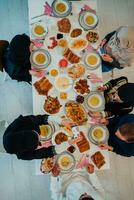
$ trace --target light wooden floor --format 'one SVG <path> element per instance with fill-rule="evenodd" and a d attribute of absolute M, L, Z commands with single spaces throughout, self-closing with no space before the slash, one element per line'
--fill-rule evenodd
<path fill-rule="evenodd" d="M 42 176 L 35 176 L 35 161 L 19 161 L 13 156 L 1 153 L 0 156 L 0 199 L 3 200 L 44 200 L 50 200 L 49 181 L 49 177 L 41 175 Z M 98 175 L 103 186 L 106 192 L 107 200 L 134 200 L 134 175 L 133 171 L 134 165 L 134 158 L 127 158 L 123 157 L 110 153 L 111 169 L 107 171 L 99 172 Z M 98 0 L 98 13 L 100 17 L 100 24 L 99 29 L 102 37 L 107 33 L 113 30 L 121 25 L 134 25 L 134 0 Z M 0 39 L 6 39 L 10 40 L 15 35 L 22 32 L 28 33 L 28 15 L 27 0 L 0 0 Z M 114 77 L 122 75 L 127 75 L 130 81 L 134 81 L 134 67 L 126 70 L 114 70 Z M 0 141 L 4 130 L 3 127 L 3 122 L 0 125 Z M 112 73 L 104 75 L 105 80 L 109 80 L 111 74 Z"/>

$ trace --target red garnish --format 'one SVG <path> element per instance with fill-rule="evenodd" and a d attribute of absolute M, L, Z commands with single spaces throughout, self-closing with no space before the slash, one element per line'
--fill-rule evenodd
<path fill-rule="evenodd" d="M 62 68 L 66 68 L 68 65 L 68 61 L 65 59 L 61 59 L 59 62 L 59 66 Z"/>

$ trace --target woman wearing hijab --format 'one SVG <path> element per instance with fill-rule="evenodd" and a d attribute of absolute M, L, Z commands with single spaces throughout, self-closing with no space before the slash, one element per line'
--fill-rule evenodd
<path fill-rule="evenodd" d="M 105 72 L 112 70 L 114 68 L 122 69 L 122 68 L 131 66 L 134 61 L 134 26 L 121 26 L 116 30 L 108 34 L 103 40 L 100 46 L 101 48 L 100 50 L 102 54 L 102 71 Z"/>
<path fill-rule="evenodd" d="M 12 79 L 14 79 L 18 81 L 25 81 L 29 83 L 30 83 L 31 79 L 31 74 L 30 76 L 29 71 L 31 68 L 30 59 L 29 61 L 30 55 L 30 44 L 31 44 L 29 36 L 25 35 L 27 34 L 24 34 L 20 35 L 16 35 L 11 41 L 9 45 L 5 54 L 5 67 L 4 65 L 5 70 L 9 75 Z"/>
<path fill-rule="evenodd" d="M 108 82 L 102 87 L 98 87 L 99 92 L 100 91 L 104 91 L 105 101 L 106 101 L 105 106 L 105 114 L 107 118 L 110 118 L 123 115 L 130 113 L 133 109 L 134 103 L 134 83 L 129 83 L 127 78 L 123 76 L 116 79 L 113 79 Z"/>

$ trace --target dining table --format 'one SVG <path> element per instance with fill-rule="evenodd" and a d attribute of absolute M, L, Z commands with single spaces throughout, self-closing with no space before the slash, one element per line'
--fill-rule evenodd
<path fill-rule="evenodd" d="M 42 114 L 49 114 L 54 120 L 53 124 L 56 128 L 52 135 L 52 144 L 59 146 L 55 142 L 56 133 L 60 132 L 67 133 L 72 140 L 77 138 L 79 132 L 83 133 L 90 147 L 85 151 L 80 152 L 78 145 L 74 144 L 75 149 L 74 153 L 67 152 L 70 155 L 72 155 L 74 160 L 73 167 L 68 170 L 62 171 L 62 173 L 68 173 L 72 170 L 86 170 L 80 163 L 83 157 L 87 156 L 90 163 L 94 165 L 95 170 L 106 170 L 110 169 L 109 150 L 103 150 L 88 136 L 93 127 L 99 125 L 88 113 L 91 112 L 100 112 L 104 115 L 105 101 L 103 96 L 103 92 L 98 92 L 97 90 L 98 86 L 102 86 L 103 82 L 100 52 L 98 48 L 101 40 L 99 33 L 99 14 L 97 8 L 97 4 L 96 0 L 67 1 L 68 0 L 28 0 L 29 20 L 29 30 L 31 42 L 31 54 L 30 58 L 31 64 L 32 84 L 33 104 L 33 111 L 34 115 Z M 85 120 L 80 119 L 80 121 L 75 118 L 77 125 L 73 127 L 71 131 L 59 123 L 64 119 L 68 119 L 69 116 L 67 108 L 71 105 L 80 107 L 85 115 Z M 93 98 L 89 95 L 96 95 L 100 96 L 101 100 L 100 106 L 95 108 L 89 107 L 87 102 L 89 98 Z M 105 161 L 103 166 L 99 168 L 94 164 L 92 157 L 96 152 L 100 152 L 103 156 Z M 51 110 L 46 105 L 49 100 L 52 100 L 50 105 L 52 106 L 55 101 L 57 102 L 58 106 L 57 110 Z M 36 163 L 36 174 L 42 174 L 40 169 L 41 163 L 41 159 L 35 161 Z M 93 59 L 97 59 L 98 64 L 92 66 L 88 63 L 88 59 L 91 54 Z M 65 142 L 65 148 L 62 144 L 63 150 L 59 156 L 65 152 L 66 152 L 71 143 Z M 74 75 L 74 68 L 76 67 L 83 71 L 81 71 Z M 90 37 L 89 32 L 95 33 L 95 41 Z M 84 92 L 80 89 L 85 84 L 86 90 Z M 94 20 L 93 25 L 90 25 L 90 20 Z M 38 62 L 35 58 L 39 57 L 39 62 L 43 62 L 43 64 Z M 41 27 L 45 28 L 43 32 L 41 32 Z M 41 87 L 46 87 L 44 92 Z M 105 131 L 105 126 L 100 125 Z M 89 12 L 91 15 L 89 20 L 88 16 Z M 43 84 L 47 84 L 47 86 L 42 86 Z M 60 5 L 58 8 L 58 2 Z"/>

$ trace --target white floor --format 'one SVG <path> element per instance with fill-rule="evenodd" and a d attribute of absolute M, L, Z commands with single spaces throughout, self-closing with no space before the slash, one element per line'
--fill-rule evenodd
<path fill-rule="evenodd" d="M 14 156 L 9 155 L 0 153 L 0 182 L 1 180 L 0 189 L 0 200 L 41 200 L 50 200 L 49 181 L 49 177 L 45 175 L 37 176 L 35 174 L 35 161 L 21 161 L 17 160 Z M 127 158 L 123 157 L 110 153 L 111 169 L 107 171 L 99 172 L 98 171 L 98 175 L 103 186 L 106 192 L 107 197 L 106 200 L 134 200 L 134 175 L 133 170 L 134 162 L 134 158 Z M 98 0 L 98 13 L 100 17 L 100 24 L 99 29 L 102 37 L 107 33 L 113 30 L 117 27 L 121 25 L 134 25 L 134 0 Z M 10 40 L 15 35 L 22 32 L 28 33 L 28 15 L 27 0 L 0 0 L 0 22 L 1 26 L 0 33 L 0 39 L 6 39 Z M 127 75 L 130 81 L 134 82 L 134 68 L 130 68 L 126 70 L 114 70 L 114 77 L 117 77 L 121 75 Z M 3 128 L 3 123 L 0 123 L 0 141 L 2 140 Z M 111 77 L 111 73 L 103 75 L 106 81 Z"/>

